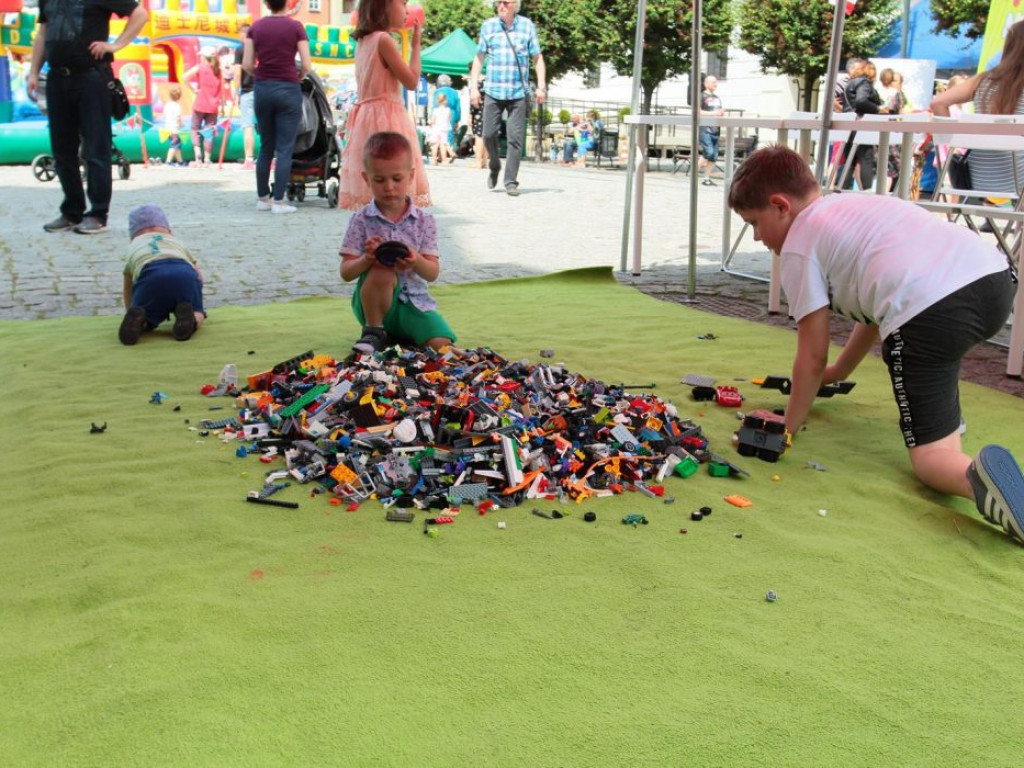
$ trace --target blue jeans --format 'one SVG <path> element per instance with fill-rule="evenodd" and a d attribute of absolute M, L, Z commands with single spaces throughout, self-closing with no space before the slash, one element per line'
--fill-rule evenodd
<path fill-rule="evenodd" d="M 92 69 L 65 75 L 57 69 L 51 69 L 46 84 L 50 141 L 57 173 L 64 196 L 60 211 L 69 221 L 80 222 L 86 215 L 106 223 L 112 194 L 112 162 L 111 96 L 106 85 L 111 76 L 109 70 Z M 90 210 L 86 212 L 86 197 L 79 168 L 79 145 L 86 159 L 86 177 Z"/>
<path fill-rule="evenodd" d="M 269 181 L 271 162 L 276 157 L 273 193 L 275 202 L 281 202 L 284 198 L 290 176 L 295 139 L 302 111 L 302 97 L 300 85 L 296 82 L 257 80 L 254 85 L 255 110 L 261 145 L 256 165 L 256 180 L 258 197 L 265 198 L 271 195 Z"/>

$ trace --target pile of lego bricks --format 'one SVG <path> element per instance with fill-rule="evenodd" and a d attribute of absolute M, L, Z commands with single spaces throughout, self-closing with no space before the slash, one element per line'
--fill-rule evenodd
<path fill-rule="evenodd" d="M 405 350 L 394 346 L 374 355 L 355 355 L 343 362 L 309 351 L 249 377 L 245 388 L 220 387 L 238 403 L 237 417 L 200 423 L 204 429 L 223 430 L 221 439 L 241 441 L 238 456 L 256 452 L 267 465 L 283 459 L 287 468 L 270 467 L 263 490 L 249 494 L 263 499 L 293 480 L 352 505 L 374 497 L 388 506 L 442 509 L 468 502 L 483 508 L 516 506 L 529 498 L 582 500 L 632 490 L 657 498 L 665 491 L 658 483 L 670 472 L 687 478 L 701 462 L 715 459 L 698 424 L 678 418 L 675 406 L 651 394 L 629 394 L 625 385 L 614 385 L 569 372 L 557 365 L 510 362 L 488 349 Z"/>

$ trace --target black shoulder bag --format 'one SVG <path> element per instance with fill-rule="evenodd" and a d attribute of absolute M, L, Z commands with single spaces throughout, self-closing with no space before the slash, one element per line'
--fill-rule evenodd
<path fill-rule="evenodd" d="M 528 122 L 529 117 L 533 110 L 534 100 L 534 94 L 529 82 L 524 75 L 520 63 L 517 53 L 508 31 L 503 22 L 502 29 L 508 41 L 516 62 L 517 71 L 524 89 L 524 97 L 526 101 L 526 122 Z"/>
<path fill-rule="evenodd" d="M 955 189 L 962 190 L 969 190 L 973 189 L 971 173 L 969 163 L 970 150 L 961 154 L 954 151 L 951 158 L 948 173 L 951 181 Z"/>
<path fill-rule="evenodd" d="M 109 76 L 106 86 L 111 100 L 111 115 L 113 119 L 119 121 L 124 119 L 130 111 L 130 103 L 123 82 L 113 74 L 112 62 L 96 62 L 92 57 L 92 53 L 88 46 L 78 39 L 86 49 L 86 53 L 93 62 L 93 68 Z"/>

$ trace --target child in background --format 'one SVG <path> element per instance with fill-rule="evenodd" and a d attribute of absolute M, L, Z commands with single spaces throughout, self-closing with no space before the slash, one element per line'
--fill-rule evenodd
<path fill-rule="evenodd" d="M 447 96 L 442 93 L 437 95 L 437 103 L 431 115 L 431 124 L 430 139 L 434 149 L 434 162 L 439 165 L 446 161 L 450 162 L 454 160 L 449 139 L 452 127 L 452 112 L 447 103 Z"/>
<path fill-rule="evenodd" d="M 126 313 L 119 328 L 119 340 L 126 345 L 135 345 L 144 331 L 155 329 L 172 314 L 175 318 L 171 333 L 176 340 L 184 341 L 190 338 L 205 319 L 202 295 L 203 278 L 194 256 L 172 233 L 165 213 L 157 205 L 147 204 L 132 209 L 129 214 L 129 231 L 131 240 L 125 264 L 123 294 Z"/>
<path fill-rule="evenodd" d="M 182 111 L 180 101 L 182 93 L 180 85 L 176 83 L 171 83 L 168 89 L 168 100 L 164 103 L 163 116 L 164 130 L 169 133 L 169 147 L 166 158 L 167 166 L 178 167 L 184 165 L 181 149 L 182 143 L 180 133 L 182 122 Z"/>
<path fill-rule="evenodd" d="M 192 105 L 192 139 L 196 165 L 211 166 L 213 141 L 217 133 L 217 119 L 223 105 L 223 85 L 219 59 L 215 49 L 211 47 L 204 47 L 200 52 L 198 63 L 183 74 L 182 81 L 189 82 L 193 77 L 197 77 L 196 95 Z"/>
<path fill-rule="evenodd" d="M 776 146 L 756 151 L 736 171 L 728 197 L 729 204 L 753 230 L 755 238 L 779 255 L 781 280 L 798 333 L 791 392 L 785 414 L 786 429 L 795 436 L 808 415 L 820 386 L 847 379 L 880 337 L 899 412 L 899 423 L 915 476 L 933 490 L 970 499 L 988 522 L 1002 527 L 1012 540 L 1024 545 L 1024 476 L 1008 449 L 995 445 L 984 446 L 974 460 L 962 451 L 959 429 L 961 421 L 958 385 L 960 361 L 968 350 L 997 332 L 1009 316 L 1017 281 L 1004 256 L 967 228 L 937 218 L 911 202 L 888 196 L 835 194 L 824 198 L 806 162 L 786 147 Z M 835 362 L 828 365 L 830 309 L 857 321 L 848 341 Z"/>
<path fill-rule="evenodd" d="M 358 280 L 352 299 L 353 311 L 363 327 L 361 337 L 352 347 L 359 354 L 371 354 L 385 347 L 389 341 L 419 345 L 427 344 L 436 349 L 449 345 L 456 337 L 442 316 L 436 311 L 437 303 L 429 294 L 427 283 L 435 281 L 439 274 L 436 224 L 432 216 L 415 205 L 409 194 L 416 173 L 412 145 L 403 134 L 384 132 L 369 137 L 363 146 L 363 180 L 372 191 L 373 200 L 351 217 L 340 251 L 341 258 L 340 275 L 344 281 Z M 397 241 L 408 248 L 408 257 L 396 260 L 393 266 L 377 259 L 377 247 L 388 241 Z"/>
<path fill-rule="evenodd" d="M 420 147 L 415 126 L 406 111 L 400 92 L 400 84 L 413 91 L 417 86 L 420 70 L 421 28 L 415 25 L 412 36 L 410 62 L 406 64 L 389 30 L 405 26 L 406 0 L 361 0 L 358 11 L 358 21 L 352 37 L 358 41 L 355 60 L 358 100 L 350 112 L 346 123 L 347 139 L 340 172 L 339 207 L 356 211 L 374 199 L 363 173 L 363 148 L 369 137 L 379 132 L 396 132 L 406 137 L 412 147 Z M 418 206 L 429 206 L 431 202 L 427 177 L 424 171 L 422 154 L 415 152 L 413 159 L 414 169 L 411 191 L 413 203 Z"/>

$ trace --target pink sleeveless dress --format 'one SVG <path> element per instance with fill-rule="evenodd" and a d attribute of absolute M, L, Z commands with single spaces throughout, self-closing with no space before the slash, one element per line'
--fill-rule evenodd
<path fill-rule="evenodd" d="M 415 205 L 422 207 L 431 205 L 429 185 L 424 168 L 419 138 L 415 127 L 403 104 L 398 80 L 385 66 L 379 54 L 379 45 L 386 32 L 372 32 L 358 41 L 355 55 L 358 101 L 348 115 L 346 126 L 346 144 L 343 152 L 340 172 L 339 205 L 342 209 L 357 210 L 368 204 L 372 199 L 371 191 L 362 177 L 362 154 L 367 138 L 374 133 L 385 131 L 396 132 L 406 136 L 413 150 L 414 177 L 410 194 Z"/>

